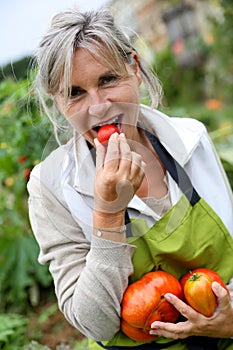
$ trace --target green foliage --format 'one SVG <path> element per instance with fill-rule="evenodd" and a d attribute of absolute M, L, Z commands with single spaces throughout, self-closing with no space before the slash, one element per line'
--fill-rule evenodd
<path fill-rule="evenodd" d="M 172 52 L 170 47 L 168 46 L 160 52 L 155 54 L 155 60 L 152 66 L 153 71 L 155 71 L 159 78 L 161 82 L 163 88 L 164 94 L 164 103 L 171 105 L 177 104 L 184 105 L 194 103 L 203 99 L 204 91 L 203 93 L 204 85 L 203 87 L 204 70 L 204 66 L 190 67 L 180 67 L 177 63 Z"/>
<path fill-rule="evenodd" d="M 88 340 L 89 339 L 85 338 L 83 340 L 77 343 L 74 349 L 75 350 L 86 350 L 90 349 L 88 347 Z"/>
<path fill-rule="evenodd" d="M 233 5 L 232 0 L 218 0 L 219 4 L 222 10 L 222 17 L 218 18 L 214 17 L 209 18 L 211 25 L 213 40 L 210 48 L 211 64 L 209 70 L 209 74 L 211 74 L 212 80 L 212 85 L 213 93 L 216 97 L 221 99 L 226 103 L 232 103 L 233 79 L 232 80 L 233 72 L 233 13 Z"/>
<path fill-rule="evenodd" d="M 200 40 L 198 43 L 200 51 L 204 53 L 205 61 L 196 67 L 186 68 L 180 67 L 177 63 L 173 54 L 170 46 L 155 54 L 155 60 L 152 68 L 157 74 L 163 86 L 164 94 L 163 106 L 160 107 L 166 114 L 176 117 L 190 117 L 195 118 L 203 122 L 206 126 L 208 130 L 223 164 L 231 185 L 233 189 L 233 122 L 232 113 L 233 103 L 232 99 L 233 83 L 233 42 L 231 33 L 233 32 L 233 6 L 231 0 L 223 0 L 221 1 L 215 1 L 215 5 L 220 6 L 220 14 L 222 10 L 222 16 L 210 17 L 207 20 L 211 30 L 209 34 L 209 41 Z M 170 4 L 177 5 L 176 0 Z"/>
<path fill-rule="evenodd" d="M 39 161 L 44 147 L 51 133 L 51 129 L 50 124 L 41 120 L 38 108 L 34 100 L 33 95 L 29 95 L 29 87 L 27 81 L 23 80 L 16 82 L 10 79 L 0 83 L 0 121 L 1 125 L 0 132 L 0 199 L 1 203 L 0 214 L 0 308 L 9 307 L 15 304 L 19 308 L 23 308 L 29 302 L 28 290 L 38 284 L 44 286 L 48 286 L 51 281 L 48 271 L 48 267 L 41 267 L 37 261 L 38 255 L 38 246 L 32 234 L 29 222 L 28 215 L 27 199 L 28 197 L 26 186 L 31 168 Z"/>
<path fill-rule="evenodd" d="M 165 103 L 170 105 L 200 103 L 204 101 L 208 98 L 213 98 L 218 99 L 227 104 L 232 104 L 233 78 L 233 42 L 232 38 L 233 28 L 233 5 L 231 0 L 216 0 L 214 6 L 219 7 L 219 15 L 213 16 L 209 16 L 206 20 L 210 31 L 203 40 L 201 37 L 196 43 L 197 48 L 203 55 L 204 59 L 200 64 L 195 67 L 185 68 L 178 65 L 171 49 L 169 45 L 160 52 L 155 52 L 155 61 L 152 67 L 159 77 L 163 85 L 165 97 Z M 170 4 L 176 5 L 176 1 Z"/>
<path fill-rule="evenodd" d="M 1 237 L 0 256 L 1 256 L 0 267 L 0 293 L 1 307 L 7 308 L 8 305 L 17 305 L 17 309 L 22 310 L 25 306 L 26 301 L 31 298 L 31 304 L 38 302 L 38 300 L 32 299 L 33 295 L 30 291 L 37 287 L 37 283 L 45 287 L 50 284 L 51 280 L 50 276 L 45 268 L 38 264 L 37 259 L 38 253 L 39 253 L 37 244 L 35 240 L 31 235 L 8 234 Z"/>
<path fill-rule="evenodd" d="M 221 105 L 216 109 L 212 109 L 206 104 L 202 104 L 188 104 L 161 108 L 163 112 L 164 112 L 173 117 L 179 117 L 194 118 L 204 123 L 214 144 L 225 170 L 227 175 L 230 182 L 231 187 L 233 190 L 233 128 L 232 111 L 232 107 L 227 105 Z M 218 105 L 218 100 L 213 100 L 213 105 Z"/>
<path fill-rule="evenodd" d="M 29 342 L 31 343 L 26 345 L 23 347 L 23 350 L 52 350 L 49 347 L 42 345 L 37 342 L 33 340 L 34 341 Z"/>
<path fill-rule="evenodd" d="M 24 343 L 24 336 L 28 323 L 26 318 L 21 316 L 17 314 L 0 314 L 0 349 L 5 350 L 21 350 Z"/>
<path fill-rule="evenodd" d="M 41 324 L 42 324 L 48 320 L 51 316 L 56 314 L 58 311 L 58 307 L 56 303 L 53 304 L 47 308 L 42 311 L 38 318 L 38 323 Z"/>
<path fill-rule="evenodd" d="M 71 348 L 70 346 L 65 344 L 66 345 L 61 344 L 56 347 L 56 350 L 88 350 L 88 340 L 89 339 L 85 338 L 81 341 L 77 342 L 75 346 Z M 28 344 L 23 347 L 23 350 L 51 350 L 49 347 L 42 345 L 37 342 L 33 340 Z"/>
<path fill-rule="evenodd" d="M 7 64 L 1 68 L 0 73 L 0 82 L 6 79 L 8 79 L 10 78 L 18 80 L 19 79 L 26 79 L 28 75 L 28 71 L 30 67 L 31 61 L 31 57 L 29 56 L 30 57 L 25 57 L 19 60 L 12 63 Z"/>

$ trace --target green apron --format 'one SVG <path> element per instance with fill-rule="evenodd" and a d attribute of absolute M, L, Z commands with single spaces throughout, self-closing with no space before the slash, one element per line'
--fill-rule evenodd
<path fill-rule="evenodd" d="M 162 270 L 170 273 L 178 279 L 192 268 L 205 267 L 213 270 L 219 273 L 225 283 L 228 283 L 233 274 L 233 240 L 230 234 L 218 216 L 213 210 L 197 193 L 193 187 L 186 173 L 161 144 L 157 138 L 153 137 L 152 143 L 161 160 L 173 178 L 178 184 L 183 193 L 178 203 L 169 210 L 153 227 L 149 228 L 145 220 L 141 219 L 137 219 L 131 220 L 130 228 L 131 232 L 128 236 L 127 241 L 137 247 L 133 256 L 132 260 L 134 268 L 134 272 L 129 281 L 131 283 L 141 278 L 142 275 L 153 270 Z M 90 339 L 89 350 L 103 349 L 103 345 L 106 349 L 135 348 L 141 349 L 142 343 L 137 342 L 127 337 L 123 332 L 119 331 L 111 340 L 102 342 L 100 346 Z M 184 350 L 191 349 L 205 349 L 201 347 L 194 347 L 186 344 L 191 340 L 175 340 L 159 337 L 154 341 L 149 343 L 147 348 L 152 350 L 155 349 Z M 216 349 L 225 350 L 233 350 L 233 339 L 223 339 L 205 338 L 209 343 L 214 342 L 207 348 L 213 350 L 216 345 Z M 194 337 L 191 342 L 195 343 L 199 337 Z"/>

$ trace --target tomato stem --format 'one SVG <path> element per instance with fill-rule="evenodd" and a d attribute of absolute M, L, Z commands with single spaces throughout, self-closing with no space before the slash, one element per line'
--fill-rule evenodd
<path fill-rule="evenodd" d="M 192 281 L 197 281 L 199 279 L 200 275 L 196 273 L 194 273 L 190 276 L 189 280 Z"/>

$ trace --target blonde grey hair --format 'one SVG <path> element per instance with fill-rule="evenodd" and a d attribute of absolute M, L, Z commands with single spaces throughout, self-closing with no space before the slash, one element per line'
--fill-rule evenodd
<path fill-rule="evenodd" d="M 99 59 L 107 65 L 123 72 L 125 68 L 125 63 L 133 64 L 132 59 L 132 53 L 135 49 L 131 41 L 115 23 L 113 17 L 108 9 L 101 9 L 97 11 L 80 12 L 79 10 L 74 8 L 58 14 L 53 17 L 50 27 L 42 39 L 35 57 L 37 69 L 37 75 L 35 81 L 35 88 L 40 100 L 42 106 L 54 125 L 56 131 L 57 123 L 57 112 L 55 107 L 51 113 L 51 108 L 48 107 L 48 94 L 52 96 L 59 92 L 59 85 L 62 78 L 64 86 L 64 95 L 68 98 L 72 71 L 72 61 L 75 50 L 79 48 L 86 48 L 93 54 L 96 59 Z M 160 100 L 161 89 L 157 77 L 150 71 L 145 68 L 139 57 L 139 66 L 144 84 L 148 91 L 150 97 L 151 107 L 157 107 Z"/>

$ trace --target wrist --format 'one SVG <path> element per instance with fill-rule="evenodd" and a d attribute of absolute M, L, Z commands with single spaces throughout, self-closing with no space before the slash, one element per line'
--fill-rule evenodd
<path fill-rule="evenodd" d="M 115 213 L 111 213 L 100 211 L 96 209 L 94 209 L 93 216 L 93 223 L 94 227 L 110 228 L 113 227 L 120 227 L 124 225 L 125 221 L 125 210 L 120 211 Z"/>
<path fill-rule="evenodd" d="M 125 243 L 126 241 L 126 226 L 124 225 L 120 227 L 106 228 L 102 228 L 94 227 L 93 230 L 93 234 L 99 238 L 105 239 L 108 240 L 112 240 L 112 241 Z"/>
<path fill-rule="evenodd" d="M 93 234 L 98 237 L 104 239 L 110 240 L 118 242 L 126 242 L 126 236 L 125 215 L 125 211 L 122 211 L 114 214 L 110 213 L 101 212 L 94 210 L 93 223 Z"/>

